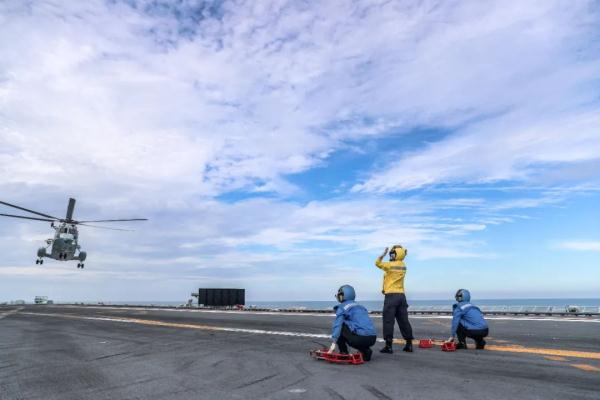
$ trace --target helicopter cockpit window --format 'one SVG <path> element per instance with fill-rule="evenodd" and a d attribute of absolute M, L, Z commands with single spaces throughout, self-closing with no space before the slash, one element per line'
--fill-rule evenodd
<path fill-rule="evenodd" d="M 60 229 L 60 233 L 59 236 L 61 239 L 68 240 L 73 240 L 75 239 L 74 234 L 74 229 L 64 227 Z"/>

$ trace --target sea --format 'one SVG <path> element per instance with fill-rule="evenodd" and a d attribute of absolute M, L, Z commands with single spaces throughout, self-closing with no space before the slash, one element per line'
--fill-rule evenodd
<path fill-rule="evenodd" d="M 478 299 L 472 302 L 480 306 L 550 306 L 554 307 L 577 306 L 583 306 L 600 307 L 600 298 L 516 298 L 512 299 Z M 334 301 L 260 301 L 246 300 L 246 307 L 254 307 L 262 309 L 294 309 L 323 310 L 332 309 L 337 303 Z M 125 305 L 140 306 L 167 306 L 171 307 L 185 304 L 185 301 L 116 301 L 96 302 L 84 301 L 85 304 Z M 451 305 L 453 300 L 414 300 L 408 299 L 409 305 L 416 306 L 438 306 Z M 383 300 L 364 300 L 366 301 L 358 301 L 369 310 L 381 310 L 383 306 Z"/>

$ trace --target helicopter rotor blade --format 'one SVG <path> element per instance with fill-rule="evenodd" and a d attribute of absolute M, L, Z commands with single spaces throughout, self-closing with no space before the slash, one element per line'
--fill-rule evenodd
<path fill-rule="evenodd" d="M 58 220 L 60 219 L 50 215 L 49 215 L 35 211 L 25 208 L 12 204 L 2 201 L 0 201 L 0 205 L 1 204 L 28 212 L 34 214 L 48 218 L 50 218 L 53 220 Z"/>
<path fill-rule="evenodd" d="M 96 220 L 78 221 L 74 221 L 78 224 L 82 224 L 90 222 L 94 223 L 113 222 L 117 222 L 136 221 L 146 221 L 149 219 L 141 218 L 136 218 L 132 219 L 118 219 L 100 220 Z"/>
<path fill-rule="evenodd" d="M 67 210 L 66 217 L 65 219 L 68 221 L 72 221 L 72 218 L 76 200 L 70 197 Z"/>
<path fill-rule="evenodd" d="M 134 230 L 118 228 L 108 227 L 91 225 L 83 223 L 78 223 L 78 225 L 100 229 L 111 230 L 120 231 L 124 231 L 133 232 Z"/>
<path fill-rule="evenodd" d="M 42 221 L 51 222 L 55 222 L 58 220 L 54 219 L 49 219 L 23 216 L 7 214 L 0 214 L 0 216 L 3 216 L 17 218 L 32 220 Z"/>

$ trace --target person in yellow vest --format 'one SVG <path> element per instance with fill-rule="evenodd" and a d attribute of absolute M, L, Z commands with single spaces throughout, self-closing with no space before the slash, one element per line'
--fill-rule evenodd
<path fill-rule="evenodd" d="M 377 258 L 375 265 L 380 269 L 384 271 L 383 286 L 382 292 L 385 296 L 383 310 L 383 330 L 385 345 L 380 351 L 382 353 L 394 353 L 392 348 L 395 320 L 397 322 L 402 335 L 406 343 L 403 349 L 406 352 L 413 352 L 412 344 L 413 336 L 412 329 L 408 317 L 408 306 L 405 294 L 404 285 L 404 280 L 406 273 L 406 267 L 404 260 L 407 254 L 407 250 L 399 245 L 394 245 L 389 252 L 389 262 L 382 261 L 388 252 L 387 246 L 382 255 Z"/>

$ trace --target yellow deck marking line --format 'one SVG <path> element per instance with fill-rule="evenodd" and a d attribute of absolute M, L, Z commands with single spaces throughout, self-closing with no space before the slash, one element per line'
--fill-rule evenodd
<path fill-rule="evenodd" d="M 591 365 L 585 364 L 570 364 L 572 367 L 586 371 L 593 372 L 600 372 L 600 368 Z"/>
<path fill-rule="evenodd" d="M 201 330 L 256 334 L 299 337 L 330 339 L 331 335 L 284 331 L 271 331 L 258 329 L 236 328 L 197 324 L 168 322 L 153 320 L 134 318 L 110 317 L 100 316 L 94 317 L 68 314 L 27 312 L 22 312 L 19 314 L 28 315 L 67 318 L 85 320 L 94 320 L 137 324 L 153 326 L 192 329 Z M 556 349 L 540 348 L 528 348 L 516 345 L 510 346 L 487 345 L 486 350 L 502 352 L 521 353 L 577 358 L 596 359 L 600 359 L 600 353 L 596 352 L 588 352 Z M 440 340 L 434 340 L 433 343 L 439 346 L 444 342 Z M 393 343 L 404 344 L 404 340 L 395 339 Z M 378 339 L 380 343 L 384 339 Z"/>
<path fill-rule="evenodd" d="M 551 361 L 569 361 L 566 358 L 558 356 L 545 356 L 544 358 Z"/>
<path fill-rule="evenodd" d="M 486 350 L 496 351 L 500 352 L 523 353 L 542 355 L 577 358 L 596 359 L 600 359 L 600 353 L 594 352 L 577 351 L 556 349 L 540 348 L 529 348 L 518 346 L 508 346 L 486 345 Z"/>
<path fill-rule="evenodd" d="M 47 313 L 27 312 L 23 312 L 24 315 L 31 315 L 77 319 L 106 321 L 115 322 L 130 323 L 153 326 L 181 328 L 201 330 L 258 334 L 287 336 L 306 337 L 315 338 L 325 338 L 330 339 L 331 335 L 283 331 L 271 331 L 258 329 L 234 328 L 197 324 L 178 323 L 144 319 L 133 318 L 107 317 L 102 316 L 96 317 L 80 316 L 69 314 Z"/>

